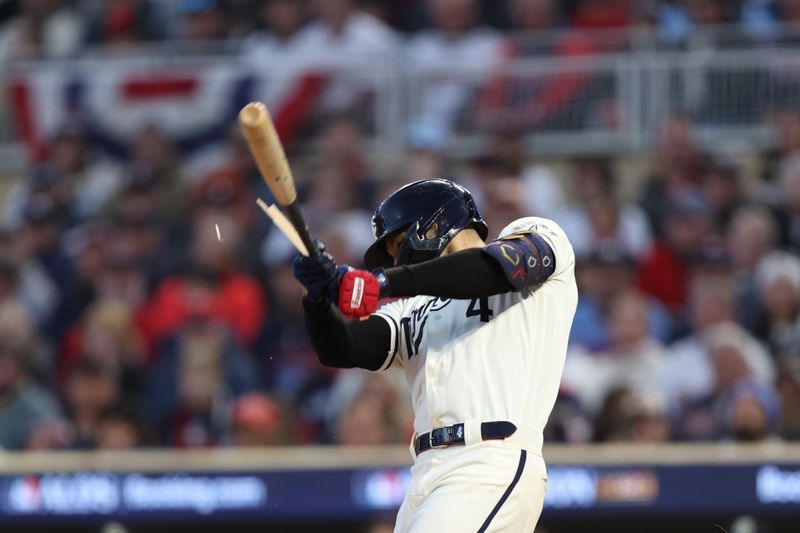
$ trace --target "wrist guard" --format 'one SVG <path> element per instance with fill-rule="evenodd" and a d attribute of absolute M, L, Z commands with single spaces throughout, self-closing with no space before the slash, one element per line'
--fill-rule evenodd
<path fill-rule="evenodd" d="M 376 278 L 379 288 L 379 298 L 385 298 L 391 296 L 391 287 L 388 279 L 383 268 L 379 268 L 372 271 L 372 275 Z"/>

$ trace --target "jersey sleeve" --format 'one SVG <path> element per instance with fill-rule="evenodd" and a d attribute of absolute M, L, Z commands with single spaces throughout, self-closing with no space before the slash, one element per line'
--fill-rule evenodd
<path fill-rule="evenodd" d="M 534 232 L 543 238 L 550 246 L 555 256 L 555 270 L 548 280 L 556 280 L 574 276 L 575 256 L 573 248 L 566 234 L 558 224 L 549 219 L 538 217 L 525 217 L 516 220 L 504 228 L 500 233 L 498 238 L 502 239 L 513 235 Z"/>
<path fill-rule="evenodd" d="M 378 309 L 373 314 L 385 320 L 388 324 L 391 332 L 390 339 L 390 347 L 388 351 L 386 359 L 379 369 L 380 371 L 385 370 L 394 366 L 403 367 L 406 359 L 403 349 L 404 343 L 402 342 L 403 329 L 401 326 L 405 311 L 408 307 L 406 298 L 385 304 Z"/>

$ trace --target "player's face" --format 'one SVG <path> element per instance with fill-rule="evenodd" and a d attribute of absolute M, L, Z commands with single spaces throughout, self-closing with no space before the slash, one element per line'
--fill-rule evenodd
<path fill-rule="evenodd" d="M 399 255 L 406 232 L 402 231 L 390 237 L 386 242 L 386 249 L 389 255 L 396 261 Z"/>
<path fill-rule="evenodd" d="M 387 239 L 386 244 L 386 249 L 389 254 L 394 260 L 396 264 L 406 233 L 404 230 Z M 437 223 L 433 223 L 430 228 L 426 231 L 425 238 L 428 239 L 434 239 L 438 234 L 439 227 Z"/>

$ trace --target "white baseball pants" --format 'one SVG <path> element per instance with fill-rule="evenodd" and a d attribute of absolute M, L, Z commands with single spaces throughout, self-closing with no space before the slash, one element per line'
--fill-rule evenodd
<path fill-rule="evenodd" d="M 544 461 L 538 452 L 526 451 L 502 441 L 485 441 L 469 446 L 454 446 L 426 451 L 420 454 L 411 468 L 411 481 L 397 517 L 394 533 L 416 533 L 471 532 L 483 533 L 506 532 L 533 532 L 542 510 L 547 478 Z"/>

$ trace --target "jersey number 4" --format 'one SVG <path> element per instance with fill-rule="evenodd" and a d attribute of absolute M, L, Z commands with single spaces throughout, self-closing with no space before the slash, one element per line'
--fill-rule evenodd
<path fill-rule="evenodd" d="M 493 314 L 493 310 L 489 308 L 488 297 L 481 298 L 472 299 L 466 312 L 466 317 L 480 316 L 481 322 L 488 322 Z M 476 310 L 476 304 L 480 306 Z"/>

